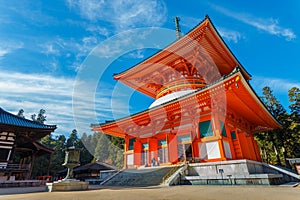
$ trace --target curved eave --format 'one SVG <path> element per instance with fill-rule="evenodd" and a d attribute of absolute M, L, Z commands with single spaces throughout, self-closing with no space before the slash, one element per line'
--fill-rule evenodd
<path fill-rule="evenodd" d="M 247 80 L 251 79 L 251 75 L 246 71 L 223 40 L 208 16 L 206 18 L 196 26 L 189 32 L 181 38 L 175 41 L 163 49 L 159 51 L 155 54 L 149 57 L 143 61 L 128 69 L 118 74 L 114 75 L 114 79 L 122 82 L 132 88 L 151 97 L 156 98 L 156 93 L 149 88 L 145 87 L 145 83 L 137 83 L 133 81 L 133 77 L 140 73 L 141 74 L 146 74 L 155 71 L 159 66 L 154 66 L 144 67 L 155 63 L 164 65 L 167 59 L 170 61 L 171 58 L 174 61 L 180 57 L 175 53 L 190 42 L 188 41 L 193 41 L 199 39 L 196 33 L 207 26 L 211 34 L 210 36 L 206 36 L 208 43 L 203 48 L 211 53 L 208 54 L 216 56 L 221 60 L 228 61 L 226 56 L 232 64 L 229 64 L 232 70 L 237 66 L 239 66 L 244 76 Z M 216 53 L 219 49 L 226 54 L 225 57 L 226 58 L 222 57 L 222 53 Z M 228 75 L 231 72 L 227 72 Z"/>
<path fill-rule="evenodd" d="M 189 36 L 186 36 L 191 33 L 204 24 L 206 19 L 209 17 L 207 15 L 201 22 L 192 29 L 185 35 L 184 36 L 168 45 L 164 48 L 160 50 L 156 53 L 149 57 L 144 60 L 143 60 L 135 65 L 124 71 L 116 74 L 114 74 L 114 79 L 117 80 L 118 80 L 127 73 L 131 73 L 131 71 L 135 70 L 137 67 L 143 64 L 152 59 L 153 59 L 163 53 L 165 49 L 169 49 L 170 48 L 176 44 L 180 41 L 182 41 Z"/>
<path fill-rule="evenodd" d="M 250 74 L 242 65 L 233 53 L 223 39 L 220 34 L 217 30 L 212 22 L 209 17 L 209 16 L 206 17 L 209 19 L 210 25 L 211 25 L 213 29 L 212 29 L 216 34 L 218 37 L 218 38 L 224 47 L 230 54 L 231 56 L 235 61 L 241 70 L 243 74 L 243 75 L 247 80 L 251 80 L 251 76 Z"/>
<path fill-rule="evenodd" d="M 272 127 L 271 129 L 282 128 L 282 126 L 268 110 L 257 94 L 255 92 L 251 85 L 244 79 L 242 79 L 243 84 L 245 87 L 247 91 L 248 91 L 252 98 L 251 99 L 255 101 L 260 108 L 262 112 L 266 114 L 266 116 L 269 120 L 271 122 L 270 126 Z M 252 111 L 259 115 L 256 111 L 252 109 Z M 259 130 L 255 132 L 262 132 Z M 248 102 L 244 102 L 247 104 L 248 104 Z"/>
<path fill-rule="evenodd" d="M 160 105 L 123 118 L 113 121 L 107 123 L 99 124 L 92 124 L 92 130 L 101 132 L 123 138 L 126 136 L 126 127 L 132 123 L 138 124 L 139 122 L 149 120 L 149 116 L 157 116 L 157 113 L 161 112 L 161 109 L 165 109 L 166 107 L 177 103 L 180 101 L 184 101 L 193 96 L 203 94 L 208 91 L 213 91 L 228 82 L 232 84 L 231 89 L 226 89 L 226 107 L 229 107 L 237 113 L 239 113 L 243 116 L 247 116 L 248 122 L 258 125 L 250 132 L 253 134 L 258 132 L 265 131 L 281 127 L 280 123 L 276 120 L 266 108 L 247 81 L 243 76 L 239 71 L 234 73 L 214 84 L 208 87 L 192 92 L 177 99 L 174 99 L 170 101 Z M 234 84 L 234 80 L 239 80 L 237 88 Z M 235 78 L 240 77 L 237 79 Z"/>

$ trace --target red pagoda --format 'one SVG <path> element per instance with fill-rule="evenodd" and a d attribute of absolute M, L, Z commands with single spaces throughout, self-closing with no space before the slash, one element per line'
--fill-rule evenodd
<path fill-rule="evenodd" d="M 244 159 L 256 161 L 261 161 L 260 151 L 253 135 L 260 132 L 280 128 L 280 125 L 268 111 L 249 84 L 251 76 L 243 67 L 227 46 L 208 17 L 207 17 L 188 33 L 157 53 L 131 68 L 113 77 L 115 79 L 144 94 L 156 99 L 147 110 L 120 119 L 97 125 L 92 125 L 93 130 L 125 139 L 125 145 L 124 168 L 128 168 L 144 166 L 169 165 L 184 162 L 211 162 Z"/>

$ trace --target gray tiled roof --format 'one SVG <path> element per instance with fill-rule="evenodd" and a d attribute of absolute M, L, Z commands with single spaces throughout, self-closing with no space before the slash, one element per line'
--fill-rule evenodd
<path fill-rule="evenodd" d="M 30 120 L 26 119 L 10 113 L 4 110 L 0 107 L 0 124 L 17 126 L 22 127 L 34 128 L 39 129 L 52 129 L 52 130 L 56 129 L 56 125 L 49 125 L 43 124 Z"/>

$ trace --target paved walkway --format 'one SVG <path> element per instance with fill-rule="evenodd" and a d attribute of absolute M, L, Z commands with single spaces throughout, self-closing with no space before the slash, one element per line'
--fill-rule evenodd
<path fill-rule="evenodd" d="M 23 194 L 28 193 L 41 192 L 45 192 L 45 186 L 41 186 L 39 187 L 20 187 L 4 188 L 0 188 L 0 198 L 1 196 L 1 195 L 14 194 Z"/>
<path fill-rule="evenodd" d="M 46 192 L 40 192 L 23 194 L 5 195 L 0 195 L 0 200 L 4 199 L 11 200 L 21 199 L 24 200 L 52 200 L 56 199 L 65 200 L 73 200 L 82 199 L 86 200 L 93 199 L 102 199 L 104 200 L 109 199 L 128 200 L 141 199 L 145 200 L 149 199 L 163 199 L 165 200 L 170 199 L 174 200 L 185 199 L 190 199 L 213 200 L 217 199 L 228 200 L 238 200 L 242 199 L 245 200 L 249 199 L 266 200 L 299 200 L 300 192 L 300 187 L 290 187 L 268 186 L 175 186 L 173 187 L 157 187 L 135 188 L 124 188 L 118 187 L 102 188 L 95 190 L 67 192 L 54 192 L 50 193 Z"/>

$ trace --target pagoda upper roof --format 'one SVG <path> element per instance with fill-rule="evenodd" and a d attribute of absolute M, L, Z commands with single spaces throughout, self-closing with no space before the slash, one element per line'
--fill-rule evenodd
<path fill-rule="evenodd" d="M 15 126 L 24 128 L 35 129 L 42 129 L 54 131 L 56 129 L 56 125 L 49 125 L 38 123 L 38 122 L 27 119 L 24 118 L 10 113 L 4 110 L 0 107 L 0 125 L 5 126 Z"/>
<path fill-rule="evenodd" d="M 155 116 L 159 117 L 168 110 L 177 108 L 184 105 L 182 103 L 192 102 L 201 104 L 205 104 L 204 102 L 212 98 L 211 95 L 226 92 L 225 98 L 226 103 L 225 107 L 234 111 L 242 116 L 247 116 L 247 120 L 254 125 L 253 129 L 251 131 L 252 134 L 257 133 L 262 131 L 266 131 L 281 127 L 281 124 L 273 117 L 256 94 L 238 67 L 233 72 L 228 75 L 221 78 L 218 81 L 190 93 L 174 99 L 157 106 L 150 108 L 129 116 L 99 124 L 92 124 L 91 126 L 94 131 L 99 131 L 108 134 L 123 138 L 127 135 L 131 135 L 123 128 L 131 126 L 138 126 L 139 123 L 147 121 L 151 124 L 151 117 Z M 197 101 L 193 100 L 196 96 Z M 137 137 L 135 134 L 131 136 Z"/>
<path fill-rule="evenodd" d="M 136 90 L 154 98 L 156 97 L 158 90 L 164 86 L 163 80 L 167 79 L 163 77 L 160 79 L 156 77 L 166 76 L 174 70 L 174 65 L 178 64 L 178 62 L 183 62 L 187 65 L 194 67 L 193 71 L 197 71 L 205 80 L 207 84 L 209 84 L 217 80 L 222 76 L 230 74 L 236 67 L 240 68 L 243 75 L 247 80 L 251 79 L 251 75 L 246 71 L 225 43 L 207 15 L 204 20 L 197 25 L 192 30 L 182 37 L 143 61 L 125 71 L 114 75 L 114 79 L 120 81 Z"/>

